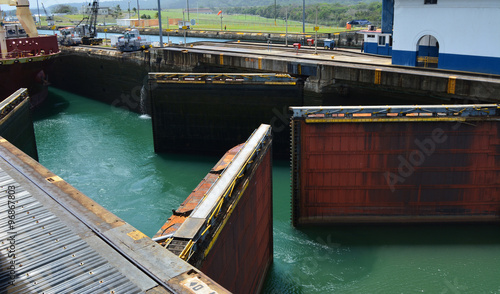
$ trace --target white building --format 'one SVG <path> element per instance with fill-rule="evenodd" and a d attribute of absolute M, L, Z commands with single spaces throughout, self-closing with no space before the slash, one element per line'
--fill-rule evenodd
<path fill-rule="evenodd" d="M 500 17 L 500 0 L 383 0 L 382 33 L 389 33 L 393 23 L 392 63 L 396 65 L 436 67 L 446 69 L 500 74 L 500 30 L 498 21 Z"/>
<path fill-rule="evenodd" d="M 92 6 L 88 5 L 82 5 L 81 10 L 80 8 L 80 13 L 83 14 L 90 14 L 91 12 Z M 109 15 L 110 10 L 109 7 L 99 7 L 98 10 L 98 15 Z"/>
<path fill-rule="evenodd" d="M 392 33 L 384 33 L 380 30 L 365 30 L 358 33 L 364 34 L 363 47 L 364 52 L 374 54 L 382 55 L 391 56 L 392 52 L 392 44 L 393 40 Z"/>

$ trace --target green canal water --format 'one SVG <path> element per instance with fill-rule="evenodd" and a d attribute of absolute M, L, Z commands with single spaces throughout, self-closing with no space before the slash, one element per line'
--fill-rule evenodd
<path fill-rule="evenodd" d="M 290 226 L 290 180 L 288 162 L 274 161 L 273 170 L 274 214 L 274 262 L 265 285 L 264 293 L 500 293 L 500 225 L 421 226 L 366 226 L 314 227 L 297 230 Z M 35 129 L 41 163 L 81 191 L 147 235 L 152 236 L 217 161 L 218 157 L 154 153 L 150 119 L 85 98 L 51 88 L 49 100 L 35 114 Z"/>

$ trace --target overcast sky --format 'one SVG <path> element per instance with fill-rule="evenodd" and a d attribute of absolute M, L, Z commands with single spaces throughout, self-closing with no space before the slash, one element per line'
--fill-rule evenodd
<path fill-rule="evenodd" d="M 42 2 L 46 8 L 51 7 L 49 6 L 56 5 L 70 3 L 79 3 L 83 5 L 87 5 L 93 1 L 89 0 L 87 1 L 83 0 L 38 0 L 38 4 L 41 10 L 42 8 Z M 30 9 L 37 9 L 37 0 L 29 0 L 30 4 Z M 13 7 L 6 5 L 0 5 L 0 9 L 6 11 L 15 9 L 15 7 Z M 107 1 L 100 0 L 99 2 L 100 6 L 107 6 L 106 3 Z M 138 0 L 131 0 L 131 4 L 136 2 Z"/>

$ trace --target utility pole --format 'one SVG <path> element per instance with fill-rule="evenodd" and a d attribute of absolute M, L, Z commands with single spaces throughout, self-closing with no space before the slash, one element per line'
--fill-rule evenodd
<path fill-rule="evenodd" d="M 285 15 L 286 30 L 285 39 L 286 47 L 288 47 L 288 41 L 287 39 L 288 35 L 287 37 L 288 33 L 288 27 L 287 23 L 288 17 L 287 7 L 286 9 L 286 17 Z"/>
<path fill-rule="evenodd" d="M 138 19 L 139 23 L 138 24 L 140 27 L 140 11 L 139 4 L 139 0 L 137 0 L 137 5 Z"/>
<path fill-rule="evenodd" d="M 277 12 L 276 1 L 276 0 L 274 2 L 274 9 L 275 23 L 275 27 L 276 25 Z"/>
<path fill-rule="evenodd" d="M 303 0 L 303 33 L 305 33 L 305 0 Z"/>
<path fill-rule="evenodd" d="M 38 0 L 37 0 L 37 4 L 38 14 L 38 22 L 40 26 L 41 24 L 41 17 L 40 13 Z"/>
<path fill-rule="evenodd" d="M 131 17 L 130 12 L 130 0 L 128 2 L 128 19 L 132 18 Z M 130 24 L 130 21 L 129 22 Z"/>
<path fill-rule="evenodd" d="M 221 20 L 221 31 L 223 31 L 222 25 L 223 13 L 220 14 Z"/>
<path fill-rule="evenodd" d="M 318 29 L 317 20 L 318 11 L 318 7 L 316 5 L 316 13 L 315 26 L 314 30 L 315 28 L 315 48 L 314 55 L 317 55 L 317 33 Z"/>
<path fill-rule="evenodd" d="M 190 21 L 189 10 L 189 0 L 186 0 L 187 4 L 186 3 L 187 7 L 187 20 Z"/>
<path fill-rule="evenodd" d="M 159 29 L 160 44 L 160 48 L 163 48 L 163 42 L 162 33 L 162 29 L 161 12 L 161 7 L 160 0 L 158 0 L 158 13 Z"/>

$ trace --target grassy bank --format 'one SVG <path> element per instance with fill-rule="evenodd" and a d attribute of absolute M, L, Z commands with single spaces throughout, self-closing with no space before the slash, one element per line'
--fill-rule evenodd
<path fill-rule="evenodd" d="M 285 33 L 286 29 L 285 21 L 282 19 L 277 19 L 276 24 L 274 19 L 265 18 L 255 15 L 223 15 L 222 20 L 222 28 L 231 31 L 274 33 Z M 189 19 L 194 19 L 197 23 L 191 28 L 197 30 L 221 30 L 221 17 L 215 14 L 190 13 Z M 183 14 L 181 9 L 170 9 L 166 10 L 162 10 L 162 25 L 164 29 L 176 29 L 178 28 L 176 19 L 183 19 Z M 55 15 L 56 26 L 75 25 L 85 16 L 77 14 L 78 15 Z M 288 33 L 302 33 L 302 23 L 295 21 L 288 21 Z M 319 26 L 318 33 L 332 33 L 345 31 L 345 28 L 334 27 L 330 26 Z M 116 18 L 111 16 L 98 16 L 97 22 L 101 24 L 116 24 Z M 152 19 L 156 18 L 157 10 L 140 10 L 140 15 L 149 15 Z M 305 31 L 309 34 L 314 33 L 314 24 L 306 23 Z M 128 13 L 124 12 L 117 18 L 128 18 Z M 137 14 L 131 13 L 131 18 L 137 18 Z M 42 25 L 46 25 L 46 22 L 43 18 Z M 188 20 L 187 14 L 185 14 L 184 19 Z"/>

